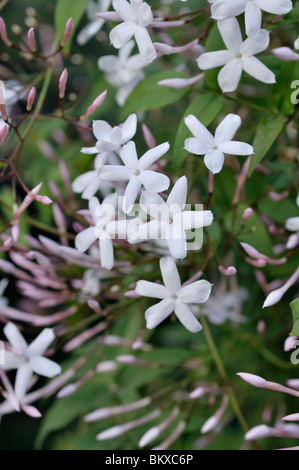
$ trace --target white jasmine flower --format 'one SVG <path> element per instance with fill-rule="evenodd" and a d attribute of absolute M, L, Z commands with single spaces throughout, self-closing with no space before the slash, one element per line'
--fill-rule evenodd
<path fill-rule="evenodd" d="M 261 10 L 277 15 L 281 15 L 290 12 L 293 6 L 291 0 L 214 0 L 208 2 L 213 3 L 211 10 L 213 19 L 220 20 L 235 17 L 245 12 L 245 18 L 246 34 L 252 37 L 256 37 L 261 26 L 262 14 Z"/>
<path fill-rule="evenodd" d="M 121 126 L 117 126 L 113 127 L 108 123 L 106 121 L 100 120 L 93 121 L 93 132 L 97 140 L 96 146 L 92 147 L 83 147 L 80 152 L 87 154 L 91 154 L 107 152 L 119 152 L 122 145 L 132 139 L 136 132 L 137 126 L 137 118 L 136 114 L 131 114 Z"/>
<path fill-rule="evenodd" d="M 299 217 L 293 217 L 288 219 L 287 220 L 285 226 L 287 230 L 291 231 L 296 232 L 296 233 L 290 236 L 286 246 L 287 246 L 288 249 L 292 249 L 296 247 L 299 243 Z M 299 207 L 299 192 L 296 201 L 297 206 Z"/>
<path fill-rule="evenodd" d="M 209 298 L 202 308 L 203 314 L 207 316 L 210 322 L 218 325 L 222 324 L 227 320 L 231 320 L 238 323 L 242 322 L 243 323 L 247 321 L 247 318 L 241 315 L 240 315 L 239 311 L 236 311 L 236 307 L 241 310 L 242 303 L 248 299 L 248 293 L 246 289 L 241 288 L 234 292 L 227 292 L 223 293 L 218 287 L 217 293 Z"/>
<path fill-rule="evenodd" d="M 241 124 L 241 119 L 238 115 L 232 114 L 228 114 L 217 128 L 214 136 L 210 133 L 206 127 L 202 125 L 198 119 L 194 116 L 190 115 L 185 118 L 185 123 L 194 136 L 185 140 L 185 149 L 189 152 L 198 155 L 204 155 L 204 162 L 206 166 L 211 172 L 215 174 L 220 172 L 224 163 L 224 154 L 247 156 L 254 153 L 253 147 L 249 144 L 231 140 L 234 136 Z"/>
<path fill-rule="evenodd" d="M 112 238 L 114 238 L 116 234 L 123 230 L 124 236 L 126 233 L 126 225 L 127 221 L 115 221 L 118 197 L 116 193 L 106 196 L 101 205 L 96 197 L 94 197 L 89 200 L 89 207 L 91 215 L 95 225 L 84 230 L 76 236 L 75 243 L 76 248 L 81 252 L 85 252 L 98 238 L 99 242 L 101 267 L 111 270 L 114 264 L 114 260 L 113 243 Z"/>
<path fill-rule="evenodd" d="M 119 106 L 123 106 L 127 98 L 136 87 L 140 81 L 145 77 L 143 69 L 147 64 L 140 54 L 136 54 L 130 57 L 131 52 L 134 46 L 134 41 L 132 40 L 119 49 L 118 56 L 110 55 L 101 57 L 98 61 L 98 65 L 99 69 L 105 72 L 105 77 L 108 82 L 115 87 L 119 89 L 116 94 L 116 101 Z"/>
<path fill-rule="evenodd" d="M 178 271 L 174 260 L 168 256 L 160 260 L 160 267 L 164 285 L 154 283 L 143 280 L 138 281 L 136 287 L 136 293 L 142 296 L 161 299 L 159 303 L 146 310 L 145 315 L 147 328 L 152 329 L 162 322 L 173 312 L 189 332 L 195 333 L 199 332 L 202 328 L 199 322 L 194 315 L 190 308 L 190 304 L 197 304 L 206 302 L 210 295 L 212 286 L 208 281 L 202 280 L 192 283 L 186 286 L 182 287 Z"/>
<path fill-rule="evenodd" d="M 147 62 L 151 62 L 157 57 L 157 53 L 146 28 L 153 20 L 153 15 L 150 6 L 141 0 L 130 0 L 130 4 L 127 0 L 113 0 L 113 6 L 116 12 L 118 12 L 124 23 L 121 23 L 112 29 L 110 33 L 110 40 L 113 46 L 118 49 L 123 46 L 134 36 L 141 55 Z"/>
<path fill-rule="evenodd" d="M 151 239 L 165 239 L 166 243 L 171 254 L 175 258 L 182 259 L 187 256 L 186 230 L 198 229 L 212 224 L 213 219 L 213 215 L 211 211 L 184 211 L 187 194 L 187 178 L 184 176 L 177 181 L 168 197 L 166 203 L 157 193 L 151 192 L 143 192 L 140 201 L 141 208 L 153 218 L 149 223 L 143 223 L 137 224 L 128 230 L 129 241 L 133 243 Z"/>
<path fill-rule="evenodd" d="M 17 354 L 9 351 L 5 351 L 5 364 L 0 366 L 6 370 L 17 369 L 17 372 L 15 382 L 15 397 L 20 403 L 26 394 L 30 382 L 33 374 L 34 373 L 50 378 L 54 377 L 61 372 L 61 368 L 58 364 L 43 356 L 44 353 L 55 338 L 53 330 L 48 328 L 44 329 L 34 341 L 29 346 L 16 326 L 12 323 L 8 323 L 4 328 L 4 333 L 10 343 L 20 354 Z"/>
<path fill-rule="evenodd" d="M 72 184 L 72 188 L 75 193 L 82 193 L 82 199 L 86 199 L 88 200 L 95 195 L 99 189 L 104 196 L 110 193 L 113 186 L 110 182 L 101 180 L 98 177 L 98 172 L 101 167 L 108 162 L 109 164 L 118 163 L 118 157 L 112 152 L 104 152 L 97 155 L 94 161 L 94 170 L 89 171 L 79 176 L 74 180 Z"/>
<path fill-rule="evenodd" d="M 94 15 L 99 12 L 103 12 L 109 10 L 110 5 L 112 0 L 95 0 L 97 1 L 92 1 L 88 4 L 86 13 L 88 18 L 90 21 L 80 32 L 77 37 L 77 41 L 80 46 L 84 45 L 94 36 L 99 32 L 105 22 L 105 20 Z"/>
<path fill-rule="evenodd" d="M 203 54 L 197 59 L 197 63 L 200 69 L 205 70 L 225 65 L 218 74 L 218 83 L 223 92 L 232 92 L 237 89 L 243 70 L 253 77 L 262 82 L 271 84 L 276 82 L 274 73 L 255 57 L 255 55 L 265 50 L 269 44 L 269 32 L 261 29 L 255 38 L 247 38 L 243 43 L 240 27 L 236 18 L 232 18 L 218 22 L 218 27 L 224 42 L 228 50 L 207 52 Z"/>
<path fill-rule="evenodd" d="M 153 163 L 157 160 L 169 150 L 169 143 L 166 142 L 149 150 L 139 159 L 137 155 L 135 142 L 131 141 L 122 147 L 119 153 L 124 165 L 105 165 L 99 169 L 99 175 L 100 179 L 111 181 L 129 181 L 124 194 L 123 209 L 125 213 L 129 212 L 135 202 L 142 185 L 144 186 L 147 191 L 152 191 L 161 192 L 168 189 L 171 180 L 165 175 L 148 169 L 153 165 Z"/>

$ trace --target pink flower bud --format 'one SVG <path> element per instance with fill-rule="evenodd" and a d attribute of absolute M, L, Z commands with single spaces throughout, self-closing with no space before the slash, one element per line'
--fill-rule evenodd
<path fill-rule="evenodd" d="M 232 266 L 231 266 L 227 268 L 222 267 L 224 266 L 219 266 L 218 268 L 220 272 L 226 276 L 234 276 L 237 272 L 236 268 Z"/>
<path fill-rule="evenodd" d="M 0 144 L 3 144 L 5 141 L 7 135 L 8 129 L 7 125 L 5 123 L 5 126 L 4 124 L 0 130 Z"/>
<path fill-rule="evenodd" d="M 198 39 L 195 39 L 195 40 L 189 43 L 184 46 L 178 47 L 172 46 L 168 44 L 162 43 L 154 43 L 154 46 L 158 52 L 167 55 L 175 53 L 181 53 L 193 48 L 194 46 L 198 44 Z"/>
<path fill-rule="evenodd" d="M 120 13 L 118 13 L 114 11 L 109 11 L 107 12 L 102 12 L 96 13 L 96 16 L 105 20 L 106 21 L 113 21 L 118 22 L 123 21 L 119 14 Z"/>
<path fill-rule="evenodd" d="M 282 420 L 287 421 L 299 421 L 299 413 L 295 413 L 295 414 L 288 415 L 283 418 L 282 419 Z"/>
<path fill-rule="evenodd" d="M 73 22 L 72 18 L 69 18 L 66 23 L 66 25 L 62 42 L 61 41 L 61 45 L 63 48 L 66 44 L 70 36 L 73 29 Z"/>
<path fill-rule="evenodd" d="M 278 47 L 280 48 L 276 48 L 271 51 L 274 55 L 284 61 L 298 61 L 299 59 L 299 54 L 296 54 L 293 50 L 288 47 Z"/>
<path fill-rule="evenodd" d="M 194 77 L 185 79 L 186 78 L 180 78 L 168 79 L 162 80 L 157 83 L 158 85 L 163 86 L 170 88 L 177 89 L 183 89 L 188 87 L 192 85 L 202 79 L 203 79 L 204 75 L 203 73 L 200 74 Z"/>
<path fill-rule="evenodd" d="M 273 291 L 267 296 L 267 297 L 263 305 L 263 308 L 272 306 L 276 304 L 280 301 L 283 296 L 284 292 L 280 289 L 278 289 Z"/>
<path fill-rule="evenodd" d="M 245 434 L 245 439 L 249 441 L 252 441 L 265 438 L 273 435 L 273 432 L 271 428 L 266 425 L 260 425 L 253 428 Z"/>
<path fill-rule="evenodd" d="M 34 28 L 30 28 L 28 31 L 27 36 L 28 43 L 30 48 L 33 52 L 36 52 L 36 46 L 35 35 Z"/>
<path fill-rule="evenodd" d="M 3 41 L 7 46 L 11 46 L 12 44 L 12 43 L 9 39 L 7 35 L 6 26 L 4 21 L 2 17 L 0 17 L 0 35 Z"/>
<path fill-rule="evenodd" d="M 145 124 L 142 124 L 142 130 L 145 141 L 149 149 L 156 147 L 156 141 L 153 135 L 149 129 Z"/>
<path fill-rule="evenodd" d="M 21 405 L 21 409 L 29 416 L 33 418 L 40 418 L 42 415 L 39 410 L 35 407 L 30 405 Z"/>
<path fill-rule="evenodd" d="M 259 376 L 253 374 L 247 373 L 237 373 L 238 377 L 239 376 L 246 382 L 253 386 L 260 388 L 267 388 L 268 384 L 268 382 L 263 378 Z"/>
<path fill-rule="evenodd" d="M 252 260 L 252 259 L 247 257 L 246 259 L 245 257 L 245 261 L 255 267 L 260 268 L 264 268 L 266 265 L 266 261 L 263 259 L 256 260 Z"/>
<path fill-rule="evenodd" d="M 28 95 L 27 103 L 27 107 L 26 108 L 27 112 L 31 111 L 33 103 L 34 103 L 36 92 L 36 88 L 34 87 L 32 87 Z"/>
<path fill-rule="evenodd" d="M 269 196 L 272 200 L 276 202 L 280 201 L 284 199 L 289 196 L 289 191 L 284 191 L 283 193 L 279 194 L 275 192 L 271 191 L 270 193 L 269 191 Z"/>
<path fill-rule="evenodd" d="M 80 117 L 80 120 L 86 119 L 89 116 L 102 104 L 105 99 L 107 94 L 107 90 L 104 91 L 104 92 L 99 95 L 87 109 L 85 113 Z"/>
<path fill-rule="evenodd" d="M 250 245 L 246 243 L 242 243 L 242 242 L 240 243 L 242 247 L 246 252 L 247 254 L 253 258 L 258 259 L 263 259 L 263 255 L 253 247 Z"/>
<path fill-rule="evenodd" d="M 197 399 L 203 397 L 201 396 L 205 395 L 206 391 L 205 387 L 200 386 L 195 389 L 189 394 L 189 398 L 193 400 L 193 399 Z"/>
<path fill-rule="evenodd" d="M 62 388 L 57 395 L 57 398 L 63 398 L 72 395 L 78 388 L 78 386 L 77 385 L 73 383 L 74 384 L 69 384 Z"/>
<path fill-rule="evenodd" d="M 246 208 L 244 212 L 241 219 L 241 225 L 244 225 L 246 221 L 247 220 L 252 217 L 253 213 L 253 210 L 250 208 Z"/>
<path fill-rule="evenodd" d="M 62 73 L 59 80 L 59 99 L 63 99 L 65 95 L 65 91 L 66 85 L 68 78 L 68 72 L 66 68 L 65 68 Z"/>

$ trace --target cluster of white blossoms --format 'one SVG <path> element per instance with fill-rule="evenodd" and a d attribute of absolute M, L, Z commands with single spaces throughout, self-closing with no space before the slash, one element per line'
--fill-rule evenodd
<path fill-rule="evenodd" d="M 94 147 L 83 148 L 82 152 L 88 154 L 96 154 L 95 170 L 85 173 L 74 180 L 73 189 L 78 192 L 82 192 L 82 198 L 89 199 L 89 215 L 86 219 L 90 226 L 76 235 L 75 247 L 81 252 L 87 251 L 98 240 L 101 267 L 111 270 L 114 265 L 113 240 L 122 239 L 132 244 L 148 241 L 165 241 L 168 252 L 173 258 L 167 257 L 161 261 L 162 277 L 168 289 L 164 288 L 166 310 L 157 306 L 154 317 L 146 312 L 147 326 L 151 328 L 164 320 L 173 310 L 183 324 L 192 332 L 200 331 L 198 320 L 186 304 L 203 302 L 208 299 L 212 285 L 206 281 L 200 281 L 178 291 L 178 281 L 171 287 L 171 281 L 168 282 L 163 266 L 171 266 L 172 276 L 177 270 L 174 259 L 181 260 L 187 257 L 187 231 L 199 229 L 211 225 L 214 216 L 210 210 L 185 210 L 187 198 L 187 179 L 184 175 L 176 181 L 166 200 L 164 192 L 168 190 L 170 183 L 169 177 L 160 171 L 161 166 L 157 166 L 156 162 L 167 153 L 170 147 L 168 141 L 147 150 L 139 159 L 135 142 L 131 138 L 135 135 L 137 126 L 137 116 L 134 114 L 129 116 L 122 125 L 113 127 L 104 121 L 93 121 L 93 131 L 98 143 Z M 106 195 L 101 203 L 94 195 L 104 182 L 116 191 Z M 140 289 L 140 283 L 135 293 L 146 296 L 148 291 Z M 193 294 L 188 301 L 184 294 L 185 290 Z M 172 300 L 173 295 L 178 295 L 179 300 Z M 113 159 L 118 158 L 117 165 Z"/>

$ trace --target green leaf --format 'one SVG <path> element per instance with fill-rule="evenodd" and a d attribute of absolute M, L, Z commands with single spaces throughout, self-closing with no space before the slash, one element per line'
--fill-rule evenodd
<path fill-rule="evenodd" d="M 292 94 L 296 94 L 297 99 L 297 94 L 296 89 L 299 87 L 291 87 L 292 82 L 298 80 L 299 72 L 299 63 L 292 61 L 283 64 L 277 76 L 277 83 L 273 87 L 271 95 L 271 104 L 282 113 L 286 115 L 290 114 L 294 107 L 294 103 L 292 99 Z"/>
<path fill-rule="evenodd" d="M 292 310 L 293 320 L 294 323 L 293 328 L 290 334 L 290 335 L 294 336 L 299 337 L 299 298 L 296 299 L 290 303 L 290 306 Z"/>
<path fill-rule="evenodd" d="M 191 134 L 184 121 L 184 118 L 190 114 L 194 115 L 204 126 L 208 126 L 222 110 L 225 101 L 223 96 L 209 92 L 197 97 L 185 111 L 180 123 L 177 134 L 174 146 L 173 164 L 175 171 L 180 168 L 188 153 L 184 148 L 184 143 L 187 138 L 191 136 Z"/>
<path fill-rule="evenodd" d="M 71 40 L 76 28 L 84 13 L 90 0 L 57 0 L 55 12 L 55 27 L 57 35 L 57 39 L 60 43 L 63 38 L 66 23 L 69 18 L 73 18 L 73 30 L 65 48 L 64 47 L 64 51 L 68 53 L 70 50 Z"/>
<path fill-rule="evenodd" d="M 137 111 L 141 111 L 150 110 L 162 107 L 175 102 L 182 98 L 188 91 L 188 89 L 180 89 L 180 90 L 168 88 L 163 86 L 157 85 L 158 82 L 165 79 L 174 78 L 186 78 L 186 74 L 169 70 L 168 71 L 160 72 L 150 76 L 141 81 L 134 91 L 130 94 L 126 101 L 126 103 L 121 112 L 121 119 L 125 118 L 130 114 Z"/>
<path fill-rule="evenodd" d="M 279 115 L 275 118 L 269 115 L 263 116 L 258 125 L 257 129 L 253 143 L 253 147 L 255 152 L 251 159 L 249 171 L 249 175 L 251 175 L 256 167 L 262 160 L 277 138 L 281 132 L 284 126 L 285 119 L 284 115 Z"/>

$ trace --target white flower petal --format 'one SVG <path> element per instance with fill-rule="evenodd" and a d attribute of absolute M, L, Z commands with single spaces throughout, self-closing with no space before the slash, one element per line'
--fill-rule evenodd
<path fill-rule="evenodd" d="M 141 170 L 145 170 L 147 169 L 162 156 L 169 150 L 170 146 L 168 142 L 165 142 L 147 151 L 140 159 L 138 164 L 138 168 Z"/>
<path fill-rule="evenodd" d="M 186 176 L 182 176 L 182 177 L 178 179 L 168 197 L 167 202 L 168 207 L 171 208 L 171 206 L 178 206 L 183 210 L 186 203 L 187 193 L 187 180 Z"/>
<path fill-rule="evenodd" d="M 129 2 L 125 0 L 113 0 L 112 4 L 115 11 L 119 13 L 119 14 L 123 20 L 124 21 L 135 21 L 136 17 L 133 9 Z"/>
<path fill-rule="evenodd" d="M 237 155 L 244 156 L 251 155 L 254 153 L 253 148 L 252 146 L 246 143 L 236 141 L 233 141 L 229 142 L 225 142 L 219 145 L 219 150 L 224 153 L 231 155 Z"/>
<path fill-rule="evenodd" d="M 236 58 L 228 62 L 221 70 L 218 75 L 218 83 L 223 92 L 223 93 L 236 91 L 242 74 L 242 63 L 240 59 Z"/>
<path fill-rule="evenodd" d="M 32 371 L 30 366 L 29 363 L 22 364 L 18 369 L 16 375 L 14 389 L 16 398 L 20 403 L 26 394 L 27 389 L 32 376 Z"/>
<path fill-rule="evenodd" d="M 240 53 L 244 56 L 246 57 L 250 57 L 259 53 L 263 51 L 268 47 L 270 40 L 270 34 L 267 30 L 263 29 L 258 32 L 257 37 L 253 38 L 249 37 L 249 38 L 245 40 L 240 49 Z"/>
<path fill-rule="evenodd" d="M 215 51 L 203 53 L 196 61 L 198 65 L 198 67 L 202 70 L 206 70 L 222 66 L 226 64 L 231 60 L 234 58 L 234 54 L 230 51 L 226 50 L 222 50 L 220 51 Z"/>
<path fill-rule="evenodd" d="M 130 168 L 136 168 L 138 165 L 138 159 L 135 142 L 131 141 L 122 147 L 119 153 L 120 157 L 125 165 Z"/>
<path fill-rule="evenodd" d="M 147 62 L 149 63 L 153 61 L 157 56 L 157 52 L 153 44 L 149 34 L 146 28 L 139 26 L 138 26 L 135 31 L 135 39 L 139 49 L 141 57 Z"/>
<path fill-rule="evenodd" d="M 125 121 L 121 127 L 122 136 L 121 143 L 122 144 L 124 144 L 134 137 L 133 136 L 136 134 L 137 126 L 137 116 L 136 114 L 132 114 L 128 116 L 128 117 Z"/>
<path fill-rule="evenodd" d="M 12 346 L 25 352 L 27 349 L 28 345 L 23 336 L 20 332 L 16 325 L 10 322 L 4 327 L 3 331 L 6 337 Z"/>
<path fill-rule="evenodd" d="M 165 286 L 172 295 L 177 293 L 177 292 L 181 287 L 181 282 L 177 267 L 175 261 L 170 257 L 164 257 L 160 259 L 160 268 L 163 280 Z"/>
<path fill-rule="evenodd" d="M 145 192 L 142 192 L 140 200 L 140 204 L 145 212 L 155 218 L 158 218 L 159 211 L 164 209 L 161 207 L 160 209 L 160 206 L 166 206 L 166 204 L 162 198 L 155 192 L 143 191 Z"/>
<path fill-rule="evenodd" d="M 196 117 L 192 115 L 188 115 L 184 120 L 186 125 L 194 136 L 194 137 L 203 141 L 208 145 L 212 145 L 214 140 L 213 136 L 209 131 Z"/>
<path fill-rule="evenodd" d="M 0 364 L 0 369 L 8 370 L 15 369 L 19 368 L 21 364 L 23 361 L 23 357 L 17 356 L 11 352 L 6 350 L 5 349 L 4 356 L 4 364 Z"/>
<path fill-rule="evenodd" d="M 103 71 L 107 73 L 116 73 L 119 69 L 119 59 L 117 56 L 111 55 L 106 55 L 108 56 L 103 56 L 98 59 L 98 68 Z"/>
<path fill-rule="evenodd" d="M 130 243 L 134 243 L 147 240 L 156 240 L 160 238 L 161 234 L 161 224 L 159 220 L 153 220 L 145 224 L 141 219 L 136 219 L 131 221 L 128 228 L 128 240 Z"/>
<path fill-rule="evenodd" d="M 83 174 L 82 174 L 75 179 L 72 184 L 72 189 L 75 193 L 79 193 L 83 192 L 93 179 L 96 174 L 96 172 L 94 171 L 89 171 Z"/>
<path fill-rule="evenodd" d="M 83 192 L 81 196 L 82 198 L 83 199 L 90 200 L 96 193 L 104 182 L 98 179 L 97 172 L 94 172 L 95 174 L 93 178 L 90 182 L 90 183 Z"/>
<path fill-rule="evenodd" d="M 96 146 L 92 147 L 84 147 L 81 149 L 81 153 L 87 154 L 91 154 L 92 155 L 98 153 L 98 151 L 96 147 Z"/>
<path fill-rule="evenodd" d="M 169 298 L 169 293 L 168 289 L 164 286 L 151 282 L 143 280 L 141 280 L 137 282 L 137 284 L 135 290 L 138 295 L 147 297 L 154 298 L 162 299 Z"/>
<path fill-rule="evenodd" d="M 121 23 L 112 29 L 109 36 L 112 45 L 117 49 L 119 49 L 125 45 L 131 38 L 135 33 L 137 26 L 135 23 L 131 22 L 123 22 L 125 23 Z"/>
<path fill-rule="evenodd" d="M 243 58 L 243 67 L 244 71 L 258 80 L 262 81 L 264 83 L 271 84 L 276 83 L 275 74 L 269 69 L 261 62 L 255 57 L 249 57 L 247 58 Z"/>
<path fill-rule="evenodd" d="M 293 7 L 292 1 L 290 0 L 255 0 L 258 7 L 267 12 L 273 14 L 280 15 L 290 12 Z"/>
<path fill-rule="evenodd" d="M 206 154 L 204 158 L 204 162 L 206 166 L 213 174 L 217 174 L 218 173 L 222 170 L 224 162 L 224 154 L 217 150 L 213 150 L 215 151 L 208 153 L 210 154 Z"/>
<path fill-rule="evenodd" d="M 39 375 L 51 378 L 61 373 L 61 368 L 58 364 L 51 360 L 45 357 L 39 356 L 35 356 L 30 358 L 30 366 L 33 372 L 34 372 Z"/>
<path fill-rule="evenodd" d="M 147 191 L 152 192 L 157 191 L 155 192 L 159 193 L 168 189 L 170 184 L 170 181 L 167 175 L 153 171 L 149 170 L 145 170 L 140 173 L 139 180 L 140 180 Z"/>
<path fill-rule="evenodd" d="M 129 181 L 125 191 L 123 202 L 123 210 L 126 214 L 132 210 L 132 207 L 136 200 L 139 192 L 141 188 L 141 184 L 140 180 L 137 176 L 133 175 Z"/>
<path fill-rule="evenodd" d="M 77 234 L 77 235 L 75 239 L 75 247 L 82 253 L 88 250 L 89 247 L 95 242 L 97 238 L 96 234 L 95 227 L 90 227 Z"/>
<path fill-rule="evenodd" d="M 238 16 L 244 12 L 246 3 L 246 0 L 218 0 L 210 3 L 214 3 L 211 8 L 212 18 L 216 20 L 223 20 L 227 18 L 234 17 Z"/>
<path fill-rule="evenodd" d="M 132 174 L 132 169 L 128 167 L 120 165 L 103 165 L 99 170 L 98 176 L 101 180 L 112 181 L 127 181 L 131 178 Z"/>
<path fill-rule="evenodd" d="M 164 300 L 146 310 L 145 314 L 146 324 L 146 325 L 148 329 L 152 329 L 154 328 L 162 322 L 173 312 L 174 308 L 174 303 L 172 299 L 164 299 Z"/>
<path fill-rule="evenodd" d="M 148 25 L 152 22 L 153 22 L 153 14 L 151 8 L 147 3 L 143 2 L 142 2 L 138 9 L 138 21 L 140 25 L 144 27 Z"/>
<path fill-rule="evenodd" d="M 189 138 L 185 140 L 184 147 L 187 151 L 196 155 L 203 155 L 210 152 L 212 149 L 211 145 L 210 145 L 204 141 L 197 138 Z"/>
<path fill-rule="evenodd" d="M 225 44 L 228 50 L 238 53 L 242 43 L 242 39 L 241 30 L 238 22 L 235 17 L 231 17 L 231 18 L 218 21 L 218 28 Z M 233 0 L 229 0 L 230 2 Z"/>
<path fill-rule="evenodd" d="M 299 231 L 299 217 L 294 217 L 287 219 L 285 226 L 287 230 L 294 231 L 296 232 Z"/>
<path fill-rule="evenodd" d="M 193 303 L 197 303 L 197 304 L 206 302 L 210 296 L 212 287 L 211 283 L 205 280 L 201 280 L 185 286 L 180 289 L 177 293 L 177 295 L 180 301 L 189 304 Z"/>
<path fill-rule="evenodd" d="M 177 223 L 173 223 L 169 225 L 168 235 L 166 239 L 166 242 L 172 256 L 177 259 L 183 259 L 187 256 L 186 235 L 182 223 Z"/>
<path fill-rule="evenodd" d="M 97 140 L 100 141 L 104 140 L 109 142 L 111 134 L 112 128 L 109 123 L 103 120 L 94 120 L 92 125 L 93 129 L 93 132 Z"/>
<path fill-rule="evenodd" d="M 100 245 L 100 256 L 101 266 L 106 269 L 110 270 L 113 268 L 114 264 L 114 258 L 113 243 L 107 233 L 107 237 L 103 238 L 101 238 L 99 243 Z"/>
<path fill-rule="evenodd" d="M 104 19 L 99 18 L 92 21 L 85 26 L 80 32 L 77 37 L 77 42 L 80 46 L 84 45 L 94 36 L 95 36 L 102 27 L 104 23 Z"/>
<path fill-rule="evenodd" d="M 222 143 L 231 141 L 241 124 L 241 117 L 235 114 L 228 114 L 222 121 L 217 128 L 215 134 L 215 141 L 217 145 L 217 146 Z"/>
<path fill-rule="evenodd" d="M 176 301 L 175 306 L 175 313 L 180 322 L 181 322 L 186 329 L 192 333 L 196 333 L 202 330 L 202 326 L 201 325 L 194 315 L 189 307 L 185 304 L 179 301 Z"/>
<path fill-rule="evenodd" d="M 246 32 L 247 36 L 254 38 L 258 35 L 259 31 L 260 31 L 261 25 L 262 16 L 260 8 L 254 3 L 250 1 L 251 2 L 247 2 L 245 12 L 245 18 Z"/>
<path fill-rule="evenodd" d="M 210 211 L 185 211 L 181 213 L 182 221 L 184 230 L 190 230 L 200 228 L 211 225 L 213 221 L 213 213 Z"/>
<path fill-rule="evenodd" d="M 28 347 L 27 353 L 29 356 L 42 355 L 43 355 L 55 338 L 55 335 L 53 329 L 49 328 L 45 328 L 37 337 Z"/>

